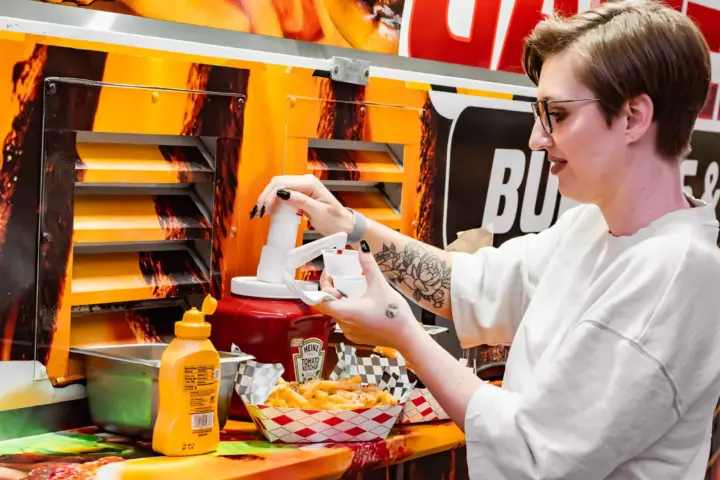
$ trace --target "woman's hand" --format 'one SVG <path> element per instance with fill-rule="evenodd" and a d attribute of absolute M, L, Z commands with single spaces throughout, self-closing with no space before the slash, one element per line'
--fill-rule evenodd
<path fill-rule="evenodd" d="M 365 273 L 367 284 L 366 292 L 359 298 L 346 298 L 329 284 L 329 279 L 325 276 L 322 281 L 324 289 L 339 299 L 316 304 L 315 308 L 335 318 L 341 326 L 346 337 L 354 343 L 389 347 L 399 351 L 418 376 L 430 390 L 439 403 L 457 425 L 464 429 L 469 404 L 473 394 L 485 383 L 470 370 L 463 366 L 428 334 L 415 319 L 405 299 L 388 284 L 370 252 L 366 242 L 362 241 L 359 259 Z M 498 387 L 485 386 L 494 389 Z"/>
<path fill-rule="evenodd" d="M 266 213 L 274 211 L 275 202 L 282 201 L 286 202 L 291 206 L 303 211 L 308 218 L 314 229 L 325 236 L 340 232 L 350 233 L 353 229 L 354 215 L 341 204 L 317 177 L 309 174 L 298 176 L 280 176 L 274 177 L 261 194 L 257 204 L 250 214 L 250 219 L 254 218 L 258 213 L 261 218 Z"/>
<path fill-rule="evenodd" d="M 328 278 L 324 275 L 321 283 L 323 290 L 330 293 L 340 300 L 318 303 L 315 308 L 337 320 L 347 338 L 357 344 L 386 346 L 402 351 L 404 342 L 412 331 L 420 328 L 407 302 L 402 295 L 393 289 L 385 279 L 366 243 L 362 241 L 362 249 L 358 253 L 367 283 L 366 292 L 359 298 L 347 298 L 331 286 Z"/>

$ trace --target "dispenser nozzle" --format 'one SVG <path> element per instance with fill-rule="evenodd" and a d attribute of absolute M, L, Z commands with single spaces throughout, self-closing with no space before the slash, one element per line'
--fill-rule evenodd
<path fill-rule="evenodd" d="M 336 298 L 326 292 L 321 291 L 309 292 L 302 291 L 289 273 L 308 262 L 321 255 L 323 250 L 328 249 L 344 249 L 347 241 L 347 234 L 340 232 L 309 243 L 288 252 L 285 262 L 285 270 L 282 275 L 282 279 L 288 288 L 305 303 L 311 306 L 323 301 L 332 301 Z"/>
<path fill-rule="evenodd" d="M 289 271 L 293 271 L 303 265 L 317 257 L 321 256 L 323 250 L 330 249 L 344 249 L 347 242 L 347 235 L 343 232 L 339 232 L 298 247 L 288 252 L 285 259 L 285 270 Z"/>

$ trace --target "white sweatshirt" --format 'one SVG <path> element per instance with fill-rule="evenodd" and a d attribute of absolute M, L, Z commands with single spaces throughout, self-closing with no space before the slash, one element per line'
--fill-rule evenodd
<path fill-rule="evenodd" d="M 549 230 L 508 241 L 499 248 L 483 248 L 473 255 L 454 252 L 451 286 L 452 315 L 463 346 L 512 342 L 502 389 L 488 384 L 475 391 L 468 408 L 465 427 L 471 478 L 519 480 L 532 479 L 594 480 L 598 479 L 703 480 L 709 456 L 712 415 L 720 394 L 720 252 L 717 247 L 718 225 L 713 207 L 689 198 L 695 208 L 672 212 L 631 236 L 613 237 L 597 206 L 584 205 L 569 211 Z"/>

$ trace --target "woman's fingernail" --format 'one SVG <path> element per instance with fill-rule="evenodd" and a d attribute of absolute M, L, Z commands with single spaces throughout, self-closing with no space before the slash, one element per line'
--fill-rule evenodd
<path fill-rule="evenodd" d="M 250 214 L 250 220 L 252 220 L 256 215 L 258 211 L 258 207 L 259 206 L 255 205 L 252 210 Z"/>
<path fill-rule="evenodd" d="M 284 200 L 288 200 L 290 197 L 290 192 L 286 190 L 282 189 L 278 189 L 280 190 L 277 190 L 276 195 L 280 198 Z"/>
<path fill-rule="evenodd" d="M 259 215 L 261 219 L 264 215 L 266 210 L 266 207 L 263 205 L 260 211 L 260 215 Z"/>
<path fill-rule="evenodd" d="M 343 292 L 342 290 L 336 289 L 343 297 L 348 298 L 348 295 Z"/>
<path fill-rule="evenodd" d="M 361 240 L 360 244 L 361 248 L 364 253 L 370 253 L 370 248 L 368 244 L 365 240 Z"/>

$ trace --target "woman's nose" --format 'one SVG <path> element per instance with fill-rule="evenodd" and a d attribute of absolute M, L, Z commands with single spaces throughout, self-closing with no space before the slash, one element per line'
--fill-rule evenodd
<path fill-rule="evenodd" d="M 553 146 L 553 139 L 544 129 L 540 121 L 536 120 L 533 127 L 530 137 L 529 142 L 529 146 L 531 150 L 536 151 L 546 149 Z"/>

